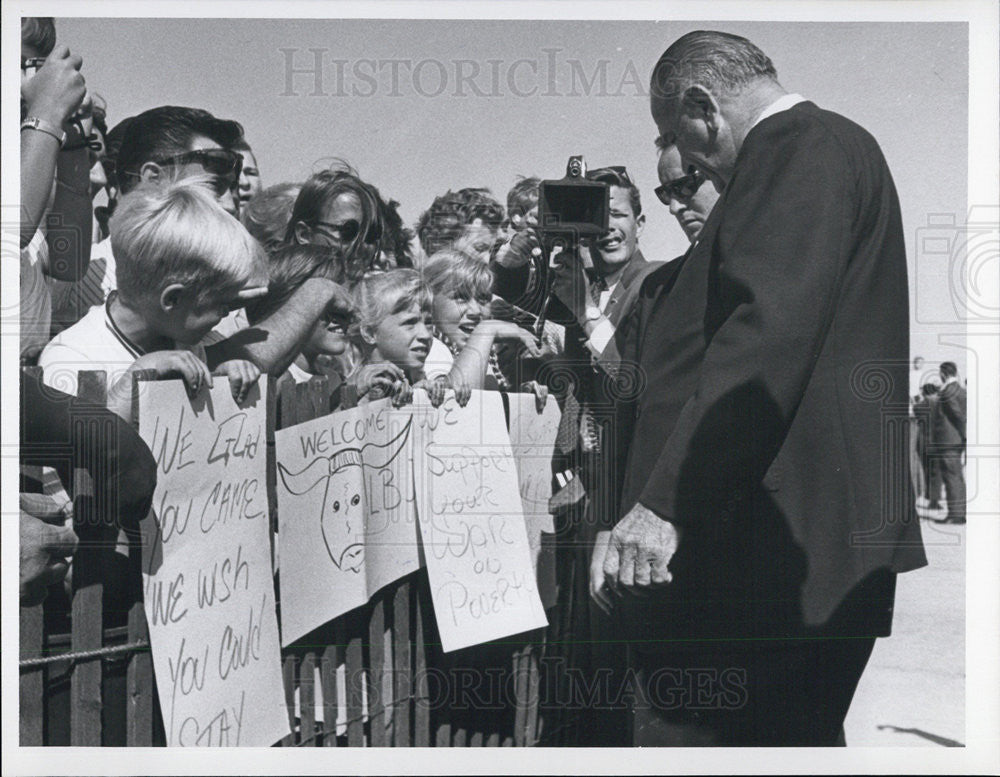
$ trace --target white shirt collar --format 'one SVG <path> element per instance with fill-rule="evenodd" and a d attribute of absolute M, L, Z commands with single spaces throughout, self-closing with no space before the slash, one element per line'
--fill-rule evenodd
<path fill-rule="evenodd" d="M 957 376 L 951 376 L 944 380 L 943 385 L 943 386 L 947 386 L 951 383 L 955 383 L 959 382 Z"/>
<path fill-rule="evenodd" d="M 768 106 L 757 118 L 751 126 L 750 130 L 765 119 L 782 111 L 787 110 L 797 104 L 805 101 L 805 98 L 798 93 L 783 95 Z"/>

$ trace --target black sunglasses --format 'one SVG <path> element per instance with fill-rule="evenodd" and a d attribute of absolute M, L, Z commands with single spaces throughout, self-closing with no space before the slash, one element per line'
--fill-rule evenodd
<path fill-rule="evenodd" d="M 337 224 L 320 221 L 315 224 L 314 229 L 344 243 L 352 243 L 361 232 L 361 224 L 355 219 L 349 219 Z M 381 238 L 382 232 L 380 223 L 376 220 L 369 225 L 364 238 L 364 243 L 370 245 L 378 243 Z M 327 234 L 327 230 L 334 233 L 333 235 Z"/>
<path fill-rule="evenodd" d="M 672 200 L 688 200 L 694 196 L 706 179 L 706 175 L 696 168 L 690 166 L 688 174 L 676 179 L 665 185 L 658 186 L 654 190 L 659 200 L 665 205 L 669 206 Z"/>
<path fill-rule="evenodd" d="M 152 160 L 157 164 L 163 166 L 199 163 L 214 179 L 214 187 L 217 195 L 221 196 L 227 191 L 232 191 L 238 187 L 239 179 L 242 170 L 243 160 L 242 156 L 233 151 L 225 149 L 205 149 L 192 151 Z"/>

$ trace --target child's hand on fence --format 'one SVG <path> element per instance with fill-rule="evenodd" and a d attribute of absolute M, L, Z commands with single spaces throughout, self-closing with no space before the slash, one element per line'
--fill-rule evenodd
<path fill-rule="evenodd" d="M 349 382 L 355 386 L 359 396 L 365 396 L 377 383 L 382 384 L 405 380 L 405 376 L 402 370 L 395 365 L 387 362 L 367 364 L 362 366 L 349 378 Z"/>
<path fill-rule="evenodd" d="M 213 384 L 211 375 L 207 365 L 195 356 L 192 352 L 183 350 L 156 351 L 142 356 L 134 362 L 129 372 L 137 372 L 141 370 L 154 370 L 158 378 L 182 378 L 192 394 L 196 394 L 203 385 L 211 388 Z M 132 377 L 126 376 L 130 381 Z"/>
<path fill-rule="evenodd" d="M 239 404 L 244 402 L 250 390 L 257 382 L 261 374 L 259 367 L 251 361 L 235 359 L 221 363 L 215 369 L 214 374 L 228 376 L 233 398 Z"/>
<path fill-rule="evenodd" d="M 540 415 L 544 410 L 548 395 L 548 387 L 535 381 L 530 381 L 522 384 L 520 387 L 520 392 L 531 392 L 535 394 L 536 402 L 536 410 Z"/>
<path fill-rule="evenodd" d="M 430 381 L 424 379 L 415 384 L 414 388 L 422 388 L 427 391 L 429 399 L 433 407 L 437 408 L 443 403 L 447 391 L 450 387 L 450 383 L 447 376 L 441 375 Z"/>
<path fill-rule="evenodd" d="M 448 378 L 448 383 L 450 388 L 454 389 L 456 402 L 461 407 L 465 407 L 468 403 L 471 397 L 471 387 L 463 375 L 453 369 Z"/>

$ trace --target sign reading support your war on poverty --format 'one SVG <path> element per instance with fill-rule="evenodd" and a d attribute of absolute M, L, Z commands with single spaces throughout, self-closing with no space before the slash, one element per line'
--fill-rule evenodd
<path fill-rule="evenodd" d="M 192 400 L 181 381 L 143 382 L 139 394 L 139 432 L 158 462 L 153 514 L 142 522 L 144 597 L 158 691 L 169 746 L 269 746 L 290 732 L 285 708 L 273 583 L 266 479 L 265 386 L 259 383 L 240 407 L 233 401 L 228 381 L 216 380 L 214 389 L 202 389 Z"/>
<path fill-rule="evenodd" d="M 393 410 L 389 400 L 382 400 L 276 431 L 279 566 L 280 570 L 282 643 L 288 645 L 320 625 L 363 604 L 379 589 L 420 567 L 410 440 L 412 417 L 408 412 Z"/>
<path fill-rule="evenodd" d="M 436 620 L 445 652 L 536 629 L 548 625 L 535 580 L 518 479 L 500 393 L 475 391 L 466 407 L 460 408 L 451 394 L 439 408 L 433 408 L 422 393 L 414 398 L 414 468 L 420 528 Z"/>

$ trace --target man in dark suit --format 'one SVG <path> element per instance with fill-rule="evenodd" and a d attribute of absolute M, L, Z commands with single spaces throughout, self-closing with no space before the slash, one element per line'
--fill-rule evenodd
<path fill-rule="evenodd" d="M 952 362 L 943 362 L 940 367 L 940 374 L 943 385 L 937 395 L 937 403 L 931 416 L 932 428 L 932 454 L 944 485 L 948 510 L 944 523 L 966 524 L 966 489 L 962 464 L 962 458 L 966 444 L 966 420 L 967 392 L 958 381 L 957 366 Z"/>
<path fill-rule="evenodd" d="M 904 240 L 895 188 L 878 144 L 862 127 L 782 90 L 770 59 L 747 39 L 718 32 L 693 32 L 665 51 L 653 72 L 651 106 L 662 148 L 676 146 L 685 162 L 703 171 L 723 194 L 679 270 L 666 266 L 648 276 L 629 324 L 616 332 L 648 386 L 637 400 L 619 511 L 595 542 L 592 594 L 618 612 L 632 640 L 632 660 L 638 676 L 633 722 L 635 744 L 832 745 L 838 742 L 848 707 L 877 636 L 889 634 L 896 574 L 926 564 L 908 476 L 908 303 Z"/>

